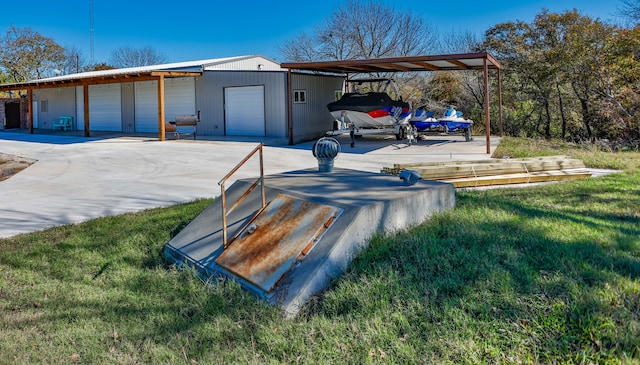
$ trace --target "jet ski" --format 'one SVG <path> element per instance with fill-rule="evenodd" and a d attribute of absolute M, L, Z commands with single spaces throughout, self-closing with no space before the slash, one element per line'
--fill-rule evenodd
<path fill-rule="evenodd" d="M 433 112 L 427 111 L 423 108 L 419 108 L 414 112 L 414 116 L 409 120 L 409 124 L 414 128 L 417 133 L 423 133 L 432 132 L 445 133 L 460 132 L 465 135 L 465 140 L 468 141 L 472 140 L 472 129 L 473 121 L 462 117 L 463 113 L 456 110 L 452 105 L 444 111 L 442 118 L 435 118 Z"/>
<path fill-rule="evenodd" d="M 415 111 L 414 116 L 410 118 L 409 122 L 418 132 L 431 131 L 435 130 L 440 128 L 440 122 L 434 117 L 434 113 L 431 111 L 427 111 L 423 108 L 420 108 Z"/>
<path fill-rule="evenodd" d="M 455 110 L 453 106 L 448 107 L 445 111 L 442 118 L 435 118 L 433 112 L 420 108 L 416 110 L 413 117 L 409 121 L 410 124 L 415 127 L 418 132 L 433 131 L 437 129 L 441 129 L 445 132 L 453 132 L 462 129 L 467 130 L 473 125 L 473 121 L 462 117 L 463 113 Z"/>
<path fill-rule="evenodd" d="M 457 111 L 453 106 L 448 106 L 450 107 L 446 109 L 442 118 L 438 118 L 438 120 L 441 125 L 446 127 L 447 132 L 452 132 L 461 129 L 465 130 L 470 129 L 473 124 L 473 121 L 462 117 L 463 113 L 461 111 Z"/>

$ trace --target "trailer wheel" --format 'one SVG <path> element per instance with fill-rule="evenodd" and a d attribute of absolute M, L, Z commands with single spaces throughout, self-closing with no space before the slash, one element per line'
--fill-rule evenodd
<path fill-rule="evenodd" d="M 468 142 L 473 140 L 471 130 L 471 128 L 467 128 L 465 131 L 465 141 Z"/>

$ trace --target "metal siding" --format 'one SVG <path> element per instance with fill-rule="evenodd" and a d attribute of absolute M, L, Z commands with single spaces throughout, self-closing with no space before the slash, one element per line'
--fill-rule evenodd
<path fill-rule="evenodd" d="M 158 132 L 158 94 L 157 81 L 144 81 L 135 83 L 135 128 L 136 132 Z"/>
<path fill-rule="evenodd" d="M 41 89 L 34 93 L 34 101 L 38 101 L 38 127 L 45 129 L 52 129 L 52 120 L 57 118 L 62 115 L 74 116 L 74 129 L 76 124 L 75 111 L 75 87 L 64 87 L 66 88 L 45 89 Z M 48 107 L 47 112 L 43 113 L 40 109 L 40 100 L 47 100 Z"/>
<path fill-rule="evenodd" d="M 213 136 L 219 136 L 224 135 L 223 104 L 222 88 L 219 90 L 213 72 L 204 72 L 203 76 L 196 78 L 196 103 L 197 109 L 201 111 L 200 122 L 198 126 L 198 134 Z"/>
<path fill-rule="evenodd" d="M 76 104 L 75 102 L 76 108 L 76 126 L 77 130 L 84 130 L 84 90 L 83 86 L 75 86 L 76 92 Z"/>
<path fill-rule="evenodd" d="M 224 88 L 229 87 L 256 86 L 264 86 L 265 120 L 265 133 L 268 138 L 287 138 L 286 72 L 252 71 L 206 71 L 196 81 L 197 90 L 196 95 L 196 109 L 201 111 L 201 121 L 198 127 L 198 133 L 203 135 L 222 136 L 225 130 L 224 119 Z"/>
<path fill-rule="evenodd" d="M 133 83 L 123 83 L 121 89 L 122 120 L 122 124 L 123 132 L 127 133 L 131 133 L 135 132 L 135 102 L 134 87 Z"/>
<path fill-rule="evenodd" d="M 262 57 L 253 57 L 247 58 L 209 66 L 205 66 L 205 70 L 237 70 L 256 71 L 260 70 L 265 71 L 281 71 L 282 69 L 278 63 L 272 61 Z"/>
<path fill-rule="evenodd" d="M 121 84 L 107 84 L 105 85 L 89 85 L 89 92 L 90 124 L 90 129 L 96 131 L 122 131 L 121 96 Z"/>
<path fill-rule="evenodd" d="M 297 143 L 321 137 L 329 130 L 333 129 L 333 119 L 326 106 L 329 103 L 335 101 L 335 91 L 342 89 L 343 78 L 336 76 L 312 75 L 306 74 L 292 73 L 292 90 L 300 89 L 306 91 L 307 103 L 296 103 L 292 104 L 293 110 L 293 128 L 294 134 L 293 139 L 294 143 Z"/>

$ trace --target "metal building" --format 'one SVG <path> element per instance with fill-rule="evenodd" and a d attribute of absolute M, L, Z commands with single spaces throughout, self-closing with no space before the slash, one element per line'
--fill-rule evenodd
<path fill-rule="evenodd" d="M 127 133 L 157 133 L 161 140 L 165 139 L 164 122 L 173 121 L 177 115 L 199 115 L 197 134 L 203 136 L 247 136 L 264 137 L 282 144 L 292 144 L 320 137 L 332 127 L 332 119 L 326 107 L 342 86 L 343 77 L 295 72 L 290 73 L 276 62 L 260 55 L 244 56 L 81 73 L 31 81 L 26 83 L 0 85 L 0 90 L 28 90 L 30 114 L 29 128 L 53 129 L 55 120 L 61 116 L 71 116 L 73 130 L 84 130 L 87 137 L 93 131 L 107 131 Z"/>

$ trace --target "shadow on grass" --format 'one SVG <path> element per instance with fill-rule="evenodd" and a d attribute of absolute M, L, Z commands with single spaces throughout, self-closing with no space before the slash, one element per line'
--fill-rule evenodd
<path fill-rule="evenodd" d="M 524 362 L 599 362 L 640 357 L 640 297 L 637 290 L 640 277 L 640 193 L 635 174 L 525 189 L 510 189 L 457 193 L 457 209 L 437 216 L 418 227 L 391 237 L 375 237 L 369 247 L 353 262 L 348 272 L 323 294 L 310 302 L 296 319 L 284 322 L 277 308 L 267 306 L 240 289 L 236 282 L 205 287 L 194 272 L 172 270 L 162 258 L 163 245 L 207 207 L 210 201 L 109 218 L 0 241 L 0 265 L 10 267 L 17 283 L 0 288 L 0 293 L 16 293 L 10 300 L 12 312 L 3 325 L 8 330 L 35 338 L 47 332 L 47 341 L 64 342 L 71 337 L 84 351 L 84 361 L 98 363 L 113 359 L 109 348 L 127 353 L 141 362 L 166 362 L 191 359 L 211 359 L 244 362 L 255 359 L 255 352 L 278 363 L 318 349 L 315 360 L 344 356 L 344 362 L 360 362 L 359 349 L 372 347 L 380 331 L 376 321 L 384 322 L 394 341 L 411 347 L 416 355 L 407 358 L 385 347 L 389 359 L 408 362 L 435 357 L 444 362 L 504 362 L 507 355 Z M 332 344 L 338 340 L 355 349 L 345 355 Z M 310 340 L 310 326 L 330 334 Z M 114 329 L 121 335 L 118 342 L 113 338 Z M 151 345 L 154 355 L 145 352 Z"/>
<path fill-rule="evenodd" d="M 456 211 L 440 215 L 418 227 L 393 237 L 375 239 L 370 248 L 356 259 L 347 274 L 336 282 L 333 288 L 306 308 L 305 315 L 311 318 L 318 314 L 340 321 L 357 321 L 361 318 L 389 317 L 389 313 L 399 312 L 409 320 L 420 324 L 408 331 L 415 337 L 458 338 L 460 344 L 478 342 L 503 354 L 515 344 L 540 357 L 536 361 L 576 361 L 578 352 L 596 362 L 621 356 L 640 357 L 640 297 L 637 291 L 640 273 L 640 188 L 633 181 L 639 177 L 631 175 L 527 189 L 507 189 L 458 193 Z M 478 361 L 495 361 L 500 359 L 480 356 Z M 461 344 L 459 356 L 470 356 Z"/>

